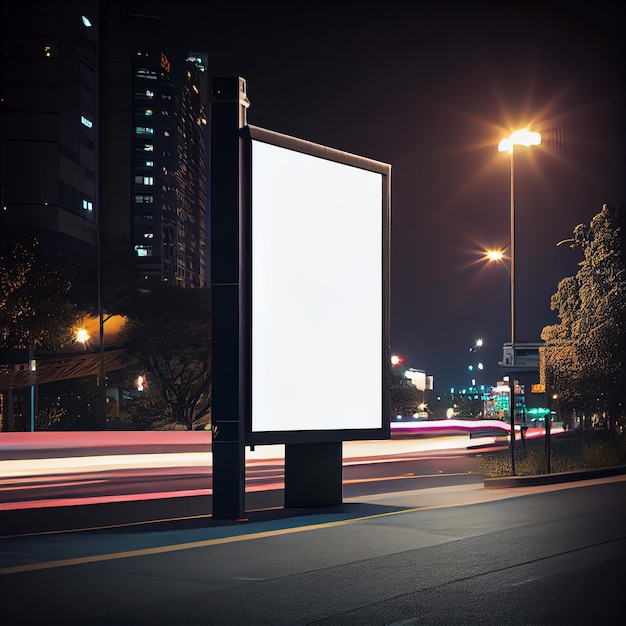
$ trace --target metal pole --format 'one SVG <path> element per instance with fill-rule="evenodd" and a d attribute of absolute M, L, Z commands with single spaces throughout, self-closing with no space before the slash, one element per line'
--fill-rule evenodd
<path fill-rule="evenodd" d="M 510 291 L 511 301 L 511 365 L 515 366 L 515 213 L 514 190 L 514 149 L 511 145 L 510 176 L 510 250 L 511 258 L 510 265 L 511 287 Z M 514 377 L 509 380 L 510 388 L 510 405 L 511 451 L 511 472 L 514 477 L 515 473 L 515 380 Z"/>
<path fill-rule="evenodd" d="M 510 175 L 510 249 L 511 259 L 510 263 L 511 289 L 511 335 L 512 365 L 515 365 L 515 212 L 514 189 L 514 148 L 511 146 Z"/>
<path fill-rule="evenodd" d="M 510 437 L 511 459 L 511 475 L 515 476 L 515 437 L 515 379 L 509 379 L 510 393 Z"/>

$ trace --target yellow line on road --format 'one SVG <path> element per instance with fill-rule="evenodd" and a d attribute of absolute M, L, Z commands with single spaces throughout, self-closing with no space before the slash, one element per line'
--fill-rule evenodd
<path fill-rule="evenodd" d="M 0 575 L 5 575 L 100 562 L 121 559 L 162 554 L 185 550 L 203 548 L 225 544 L 271 537 L 334 527 L 381 517 L 447 507 L 451 505 L 436 505 L 405 509 L 343 520 L 290 528 L 272 530 L 199 541 L 105 554 L 96 555 L 44 562 L 27 564 L 0 568 Z"/>

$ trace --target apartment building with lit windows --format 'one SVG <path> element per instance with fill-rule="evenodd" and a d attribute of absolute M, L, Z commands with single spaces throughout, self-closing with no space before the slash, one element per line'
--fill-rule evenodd
<path fill-rule="evenodd" d="M 95 292 L 97 264 L 105 289 L 117 284 L 147 285 L 164 282 L 186 288 L 207 287 L 207 147 L 205 106 L 207 99 L 206 56 L 195 54 L 189 59 L 173 60 L 162 42 L 162 27 L 159 17 L 129 13 L 126 2 L 99 2 L 95 0 L 0 0 L 1 10 L 0 189 L 2 204 L 0 227 L 29 230 L 51 246 L 76 257 Z"/>
<path fill-rule="evenodd" d="M 0 154 L 0 229 L 28 233 L 44 247 L 75 257 L 79 280 L 87 285 L 88 298 L 92 303 L 95 298 L 99 202 L 98 197 L 98 4 L 95 0 L 61 1 L 0 0 Z"/>
<path fill-rule="evenodd" d="M 103 107 L 101 149 L 101 198 L 106 210 L 103 215 L 102 234 L 107 242 L 103 250 L 111 268 L 121 265 L 133 268 L 135 282 L 144 287 L 159 281 L 190 289 L 207 286 L 206 224 L 207 220 L 206 121 L 204 109 L 206 102 L 206 59 L 197 54 L 194 61 L 173 62 L 161 41 L 161 24 L 157 17 L 110 10 L 102 40 L 101 87 Z"/>

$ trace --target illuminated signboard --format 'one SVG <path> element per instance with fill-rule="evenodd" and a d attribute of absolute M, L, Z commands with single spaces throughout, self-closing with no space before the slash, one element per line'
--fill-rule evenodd
<path fill-rule="evenodd" d="M 244 128 L 245 163 L 243 228 L 245 313 L 245 352 L 243 372 L 246 406 L 246 438 L 248 443 L 281 443 L 386 438 L 390 435 L 387 391 L 388 355 L 388 285 L 390 165 L 254 127 Z"/>

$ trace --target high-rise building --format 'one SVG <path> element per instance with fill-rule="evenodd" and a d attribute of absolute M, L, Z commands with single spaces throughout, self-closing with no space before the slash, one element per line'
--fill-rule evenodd
<path fill-rule="evenodd" d="M 96 296 L 96 265 L 99 259 L 101 279 L 108 290 L 134 283 L 143 286 L 163 282 L 185 288 L 207 287 L 207 130 L 205 109 L 207 100 L 206 54 L 194 53 L 187 59 L 173 60 L 162 42 L 160 18 L 126 12 L 126 3 L 91 0 L 2 0 L 2 34 L 0 124 L 0 191 L 1 195 L 0 228 L 32 231 L 45 245 L 74 256 L 84 271 L 79 278 L 89 284 L 92 303 Z"/>
<path fill-rule="evenodd" d="M 205 107 L 207 86 L 204 76 L 207 61 L 200 55 L 194 55 L 194 61 L 175 63 L 161 42 L 160 20 L 156 17 L 126 13 L 122 10 L 111 9 L 106 18 L 106 27 L 102 32 L 101 79 L 101 151 L 102 253 L 109 282 L 124 282 L 125 270 L 130 269 L 135 283 L 146 288 L 159 281 L 186 288 L 207 286 L 206 269 L 206 172 Z"/>
<path fill-rule="evenodd" d="M 208 287 L 208 271 L 207 228 L 208 221 L 207 200 L 207 124 L 206 113 L 208 88 L 207 65 L 207 53 L 190 53 L 187 58 L 185 75 L 177 107 L 178 123 L 178 167 L 176 173 L 177 205 L 177 216 L 178 230 L 175 241 L 176 279 L 179 284 L 186 287 Z"/>
<path fill-rule="evenodd" d="M 0 27 L 0 192 L 1 196 L 0 229 L 30 234 L 46 249 L 74 256 L 78 273 L 77 280 L 82 280 L 88 294 L 87 302 L 93 305 L 96 293 L 96 263 L 98 207 L 98 138 L 97 125 L 98 27 L 97 2 L 93 0 L 62 1 L 58 0 L 2 0 Z"/>

